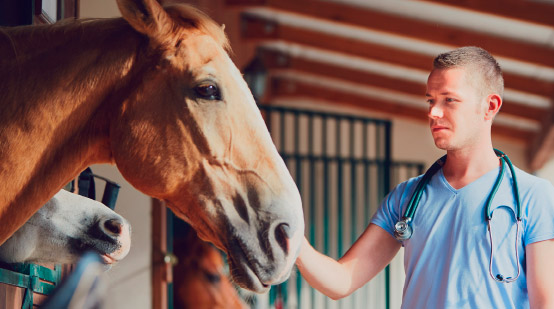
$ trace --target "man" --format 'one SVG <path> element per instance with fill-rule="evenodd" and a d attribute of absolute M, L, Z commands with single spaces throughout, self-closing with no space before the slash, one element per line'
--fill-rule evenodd
<path fill-rule="evenodd" d="M 394 235 L 394 226 L 402 217 L 421 176 L 400 184 L 388 195 L 364 232 L 348 252 L 338 261 L 318 253 L 305 241 L 296 264 L 303 276 L 312 286 L 333 299 L 339 299 L 350 294 L 370 280 L 388 264 L 404 245 L 406 278 L 402 308 L 554 308 L 554 190 L 551 184 L 515 168 L 522 210 L 522 222 L 519 232 L 517 261 L 515 249 L 516 237 L 515 200 L 512 188 L 512 176 L 507 167 L 502 175 L 503 179 L 491 205 L 494 215 L 490 223 L 495 248 L 491 274 L 489 270 L 491 247 L 485 216 L 485 203 L 500 172 L 500 161 L 493 149 L 491 138 L 491 125 L 502 104 L 503 80 L 499 65 L 489 53 L 478 47 L 464 47 L 437 56 L 427 83 L 428 116 L 432 136 L 437 147 L 446 151 L 447 159 L 442 168 L 433 175 L 425 189 L 411 223 L 413 234 L 409 240 L 397 241 Z M 511 283 L 497 282 L 498 278 L 514 277 L 521 270 L 518 279 Z"/>

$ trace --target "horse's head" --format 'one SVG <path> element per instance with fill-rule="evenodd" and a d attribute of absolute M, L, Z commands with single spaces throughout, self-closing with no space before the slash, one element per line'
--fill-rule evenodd
<path fill-rule="evenodd" d="M 175 295 L 175 305 L 179 308 L 200 308 L 223 309 L 244 309 L 249 307 L 242 301 L 235 288 L 225 273 L 225 267 L 223 259 L 219 251 L 211 245 L 199 239 L 194 231 L 188 230 L 184 235 L 180 235 L 174 241 L 174 253 L 177 258 L 177 265 L 173 268 L 173 272 Z"/>
<path fill-rule="evenodd" d="M 38 263 L 76 263 L 86 251 L 92 250 L 100 254 L 107 265 L 112 264 L 122 259 L 128 254 L 130 247 L 130 225 L 125 219 L 101 203 L 82 196 L 61 190 L 43 206 L 35 214 L 0 247 L 0 261 L 11 263 L 31 262 Z"/>
<path fill-rule="evenodd" d="M 304 226 L 300 195 L 284 163 L 273 144 L 264 122 L 247 85 L 225 50 L 226 38 L 221 28 L 210 19 L 195 9 L 182 5 L 175 5 L 163 8 L 154 0 L 135 1 L 118 0 L 122 15 L 143 38 L 146 50 L 140 52 L 134 65 L 141 74 L 123 103 L 119 114 L 112 122 L 110 133 L 111 152 L 122 175 L 138 189 L 151 196 L 163 199 L 176 214 L 190 223 L 201 237 L 227 252 L 235 280 L 244 287 L 260 292 L 266 290 L 269 285 L 283 282 L 289 275 L 300 247 Z"/>

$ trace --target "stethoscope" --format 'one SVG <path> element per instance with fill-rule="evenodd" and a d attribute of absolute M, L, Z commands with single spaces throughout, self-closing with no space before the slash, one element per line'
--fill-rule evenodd
<path fill-rule="evenodd" d="M 489 266 L 489 275 L 496 281 L 506 283 L 510 283 L 516 280 L 520 274 L 518 248 L 519 230 L 521 222 L 521 209 L 518 186 L 514 169 L 512 164 L 508 156 L 499 150 L 493 149 L 501 162 L 500 172 L 490 193 L 487 200 L 485 210 L 485 218 L 487 222 L 489 237 L 491 245 L 490 261 Z M 492 264 L 494 252 L 494 248 L 491 227 L 492 212 L 490 208 L 494 197 L 502 181 L 506 163 L 508 166 L 512 176 L 513 184 L 512 188 L 515 201 L 516 201 L 516 209 L 515 213 L 516 219 L 516 238 L 515 245 L 516 255 L 517 273 L 515 277 L 504 277 L 502 274 L 492 275 Z M 434 163 L 427 171 L 418 183 L 414 193 L 411 198 L 403 216 L 401 220 L 396 223 L 394 227 L 394 234 L 397 240 L 402 241 L 410 239 L 413 233 L 411 225 L 413 218 L 423 192 L 426 186 L 434 174 L 445 164 L 447 155 L 445 155 Z"/>

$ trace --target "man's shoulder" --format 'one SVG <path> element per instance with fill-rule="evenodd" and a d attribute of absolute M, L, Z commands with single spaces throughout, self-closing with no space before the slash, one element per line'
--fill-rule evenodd
<path fill-rule="evenodd" d="M 518 187 L 520 191 L 530 191 L 530 190 L 547 193 L 546 192 L 554 193 L 554 187 L 551 182 L 543 178 L 533 175 L 522 170 L 514 166 L 514 169 L 516 173 L 516 178 Z"/>
<path fill-rule="evenodd" d="M 420 175 L 411 178 L 396 185 L 391 192 L 392 193 L 397 193 L 401 194 L 406 192 L 406 191 L 410 192 L 415 190 L 415 188 L 423 176 L 424 175 Z"/>

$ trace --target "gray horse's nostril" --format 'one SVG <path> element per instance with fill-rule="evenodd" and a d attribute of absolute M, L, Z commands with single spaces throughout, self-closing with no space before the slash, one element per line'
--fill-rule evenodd
<path fill-rule="evenodd" d="M 291 232 L 290 225 L 286 223 L 282 223 L 277 226 L 277 227 L 275 231 L 275 237 L 279 245 L 281 246 L 285 253 L 288 253 L 288 240 L 292 237 Z"/>
<path fill-rule="evenodd" d="M 117 235 L 121 234 L 123 226 L 123 224 L 120 220 L 116 219 L 108 219 L 110 220 L 106 220 L 103 225 L 105 230 L 115 235 Z"/>

